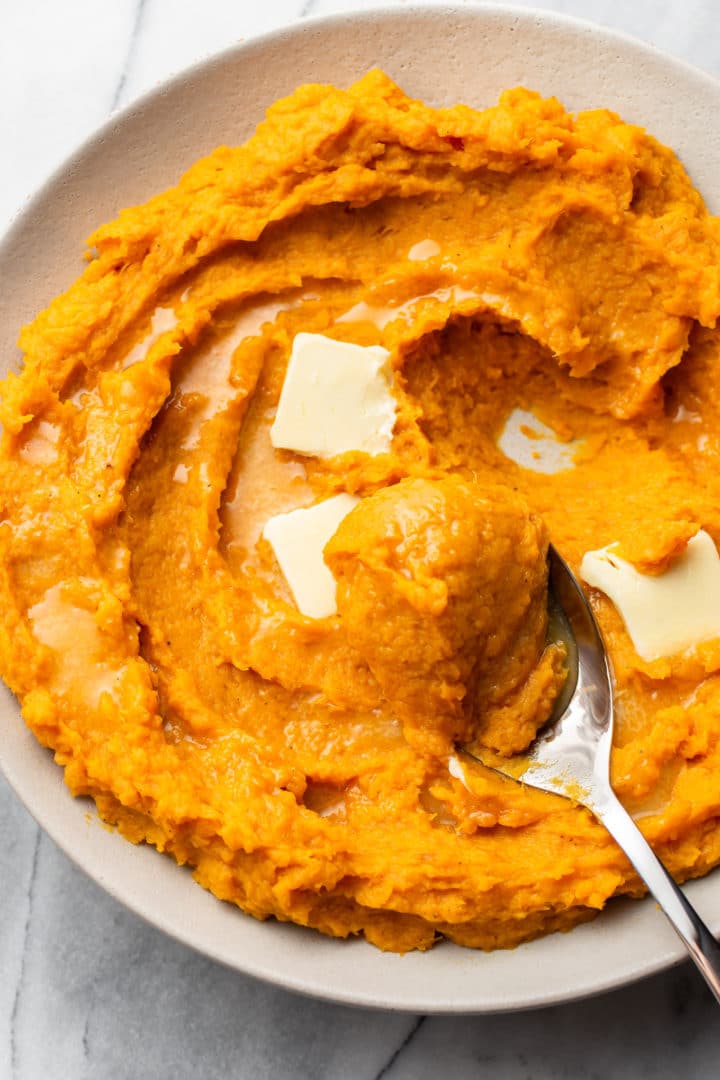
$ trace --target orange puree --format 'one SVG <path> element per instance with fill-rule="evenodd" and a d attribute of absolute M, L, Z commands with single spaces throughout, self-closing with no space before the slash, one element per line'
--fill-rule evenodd
<path fill-rule="evenodd" d="M 198 882 L 255 916 L 291 920 L 339 937 L 359 933 L 385 950 L 427 949 L 441 936 L 489 950 L 588 919 L 615 894 L 642 891 L 626 860 L 588 811 L 468 763 L 459 774 L 454 747 L 471 738 L 504 755 L 523 748 L 547 717 L 562 677 L 562 652 L 546 642 L 546 549 L 550 539 L 576 570 L 585 552 L 613 542 L 642 570 L 661 572 L 701 527 L 720 543 L 720 231 L 673 153 L 606 110 L 569 116 L 558 102 L 518 88 L 480 114 L 462 106 L 437 111 L 408 98 L 380 72 L 346 90 L 307 85 L 275 105 L 245 147 L 217 149 L 167 191 L 97 230 L 84 275 L 21 333 L 25 367 L 2 384 L 0 471 L 0 668 L 38 739 L 53 750 L 73 794 L 92 794 L 105 821 L 192 866 Z M 678 879 L 703 874 L 720 861 L 720 641 L 646 664 L 637 656 L 617 611 L 600 593 L 590 595 L 615 665 L 618 720 L 611 767 L 615 789 Z M 269 434 L 294 337 L 300 330 L 390 350 L 398 414 L 390 453 L 316 458 L 273 449 Z M 338 613 L 317 621 L 300 615 L 262 531 L 268 518 L 345 491 L 362 497 L 325 549 L 337 583 Z M 513 409 L 529 413 L 573 450 L 558 472 L 517 465 L 496 444 Z"/>
<path fill-rule="evenodd" d="M 446 479 L 407 478 L 362 500 L 342 523 L 325 549 L 325 559 L 339 582 L 338 611 L 349 647 L 360 652 L 390 709 L 402 721 L 405 738 L 418 749 L 446 757 L 455 742 L 479 741 L 508 755 L 525 748 L 550 714 L 553 700 L 564 679 L 563 654 L 553 644 L 539 661 L 547 628 L 547 543 L 541 522 L 530 515 L 524 500 L 507 488 L 471 485 L 450 474 Z"/>

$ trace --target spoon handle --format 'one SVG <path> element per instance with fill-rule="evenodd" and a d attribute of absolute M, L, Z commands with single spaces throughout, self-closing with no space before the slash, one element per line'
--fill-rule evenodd
<path fill-rule="evenodd" d="M 720 946 L 710 931 L 654 852 L 633 820 L 611 790 L 593 809 L 596 815 L 624 852 L 683 942 L 716 999 L 720 1005 Z"/>

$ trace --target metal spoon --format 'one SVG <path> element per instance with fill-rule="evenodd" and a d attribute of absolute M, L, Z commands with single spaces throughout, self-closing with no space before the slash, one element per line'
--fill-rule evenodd
<path fill-rule="evenodd" d="M 620 846 L 681 939 L 720 1004 L 720 946 L 664 866 L 613 792 L 608 776 L 613 724 L 613 703 L 610 665 L 597 623 L 578 582 L 565 562 L 551 545 L 548 556 L 550 576 L 550 615 L 553 634 L 567 645 L 569 674 L 554 717 L 529 747 L 518 768 L 517 759 L 508 759 L 507 770 L 493 761 L 493 769 L 529 785 L 568 798 L 589 808 Z"/>

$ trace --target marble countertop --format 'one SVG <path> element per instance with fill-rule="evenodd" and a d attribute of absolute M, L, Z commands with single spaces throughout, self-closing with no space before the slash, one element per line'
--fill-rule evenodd
<path fill-rule="evenodd" d="M 421 1080 L 443 1074 L 456 1080 L 479 1076 L 502 1080 L 558 1080 L 706 1078 L 718 1076 L 720 1015 L 694 971 L 687 965 L 628 988 L 584 1002 L 524 1014 L 447 1018 L 355 1010 L 302 998 L 241 976 L 201 957 L 136 918 L 85 877 L 38 828 L 0 776 L 0 1080 L 191 1078 L 329 1078 Z M 5 147 L 0 183 L 0 230 L 45 177 L 107 115 L 180 68 L 234 42 L 312 14 L 374 6 L 364 0 L 239 0 L 25 0 L 0 6 L 0 141 Z M 535 0 L 534 6 L 588 18 L 639 36 L 720 76 L 720 41 L 714 0 Z"/>

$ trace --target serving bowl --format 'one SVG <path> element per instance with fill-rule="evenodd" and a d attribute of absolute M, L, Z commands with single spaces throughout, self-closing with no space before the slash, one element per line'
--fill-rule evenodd
<path fill-rule="evenodd" d="M 558 97 L 569 109 L 607 107 L 646 127 L 679 154 L 713 212 L 720 211 L 720 132 L 712 122 L 720 109 L 720 85 L 707 76 L 640 43 L 598 27 L 549 14 L 499 7 L 429 7 L 370 11 L 308 21 L 229 50 L 185 72 L 112 119 L 54 174 L 14 223 L 0 249 L 0 351 L 7 369 L 21 362 L 15 343 L 18 330 L 81 272 L 83 243 L 94 227 L 175 182 L 191 163 L 221 143 L 239 143 L 249 136 L 269 104 L 302 82 L 317 81 L 348 85 L 368 69 L 379 65 L 409 93 L 436 105 L 463 101 L 478 108 L 494 103 L 501 89 L 521 84 Z M 133 846 L 101 825 L 91 802 L 71 798 L 59 769 L 22 723 L 14 697 L 1 687 L 0 766 L 20 798 L 58 845 L 102 887 L 138 914 L 177 939 L 234 968 L 297 991 L 356 1005 L 439 1013 L 513 1010 L 559 1002 L 615 987 L 681 960 L 683 950 L 650 902 L 613 901 L 599 918 L 566 934 L 554 934 L 512 950 L 485 954 L 444 944 L 425 954 L 387 955 L 359 940 L 336 941 L 292 925 L 256 921 L 195 885 L 190 873 L 146 846 Z M 714 931 L 720 930 L 720 873 L 688 886 L 692 900 Z"/>

